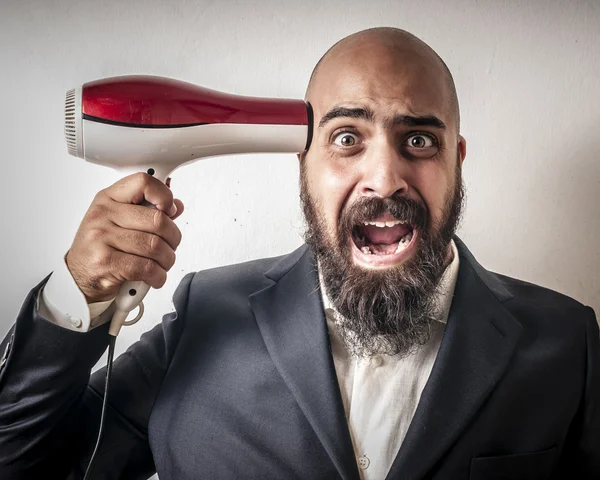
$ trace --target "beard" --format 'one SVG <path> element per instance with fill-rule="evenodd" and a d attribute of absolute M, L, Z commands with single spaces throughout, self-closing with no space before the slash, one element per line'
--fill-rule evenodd
<path fill-rule="evenodd" d="M 305 163 L 303 160 L 300 167 L 300 197 L 306 225 L 304 239 L 315 253 L 327 295 L 337 312 L 336 327 L 347 348 L 353 356 L 364 357 L 380 354 L 407 356 L 430 340 L 432 322 L 440 320 L 443 313 L 439 304 L 439 283 L 447 264 L 450 242 L 460 222 L 465 195 L 460 166 L 457 160 L 454 185 L 448 191 L 442 217 L 439 222 L 432 222 L 425 206 L 419 202 L 409 198 L 397 196 L 387 198 L 363 197 L 343 209 L 334 231 L 327 228 L 318 202 L 309 194 Z M 385 212 L 418 230 L 416 250 L 412 257 L 401 264 L 382 270 L 372 270 L 356 266 L 352 260 L 353 232 L 356 226 L 379 217 Z"/>

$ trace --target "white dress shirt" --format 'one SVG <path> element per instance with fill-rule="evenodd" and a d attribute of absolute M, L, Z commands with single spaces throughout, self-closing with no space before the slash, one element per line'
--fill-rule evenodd
<path fill-rule="evenodd" d="M 73 278 L 66 264 L 65 256 L 58 262 L 46 284 L 39 294 L 37 300 L 38 312 L 43 318 L 60 326 L 74 331 L 85 332 L 109 320 L 106 316 L 101 319 L 101 314 L 106 311 L 113 301 L 111 300 L 89 304 Z"/>
<path fill-rule="evenodd" d="M 335 318 L 340 314 L 334 310 L 321 280 L 321 290 L 336 372 L 359 470 L 363 480 L 383 480 L 389 471 L 403 441 L 418 404 L 421 394 L 430 374 L 440 346 L 453 297 L 459 266 L 459 259 L 456 247 L 452 240 L 453 259 L 442 276 L 439 303 L 442 314 L 438 322 L 433 325 L 431 340 L 413 354 L 402 359 L 386 355 L 376 355 L 368 359 L 361 359 L 351 356 L 337 330 Z M 63 257 L 38 297 L 38 311 L 43 318 L 70 330 L 85 332 L 109 320 L 108 316 L 100 316 L 111 304 L 112 300 L 94 303 L 89 305 L 73 279 Z"/>
<path fill-rule="evenodd" d="M 441 279 L 440 295 L 438 300 L 442 315 L 432 327 L 432 335 L 428 343 L 408 357 L 402 358 L 385 355 L 376 355 L 366 359 L 351 356 L 337 329 L 336 319 L 340 314 L 334 310 L 321 281 L 321 290 L 336 372 L 359 471 L 363 480 L 383 480 L 390 469 L 404 439 L 435 361 L 441 342 L 453 297 L 459 266 L 459 259 L 456 247 L 452 240 L 453 259 L 446 269 Z"/>

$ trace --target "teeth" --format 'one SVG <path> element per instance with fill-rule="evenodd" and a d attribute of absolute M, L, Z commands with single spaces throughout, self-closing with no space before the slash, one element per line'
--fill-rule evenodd
<path fill-rule="evenodd" d="M 398 245 L 397 249 L 395 253 L 399 253 L 405 249 L 406 249 L 410 242 L 414 233 L 410 232 L 403 236 L 398 244 Z"/>
<path fill-rule="evenodd" d="M 372 254 L 372 253 L 369 247 L 367 246 L 363 246 L 361 249 L 361 251 L 365 254 Z"/>
<path fill-rule="evenodd" d="M 387 227 L 392 227 L 402 223 L 404 223 L 398 220 L 394 220 L 396 221 L 391 221 L 379 222 L 373 221 L 363 222 L 365 226 L 366 225 L 373 225 L 380 228 Z"/>

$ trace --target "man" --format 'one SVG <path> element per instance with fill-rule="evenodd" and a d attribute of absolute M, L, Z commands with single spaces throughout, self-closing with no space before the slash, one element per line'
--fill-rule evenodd
<path fill-rule="evenodd" d="M 202 478 L 219 479 L 485 479 L 600 478 L 600 393 L 598 327 L 592 310 L 563 295 L 484 270 L 454 234 L 461 212 L 463 194 L 461 172 L 467 144 L 459 132 L 459 108 L 452 77 L 441 59 L 419 39 L 401 30 L 384 28 L 362 31 L 334 44 L 315 68 L 305 96 L 314 109 L 315 126 L 311 148 L 300 157 L 301 198 L 307 223 L 306 245 L 289 255 L 186 275 L 174 295 L 175 311 L 115 361 L 105 433 L 94 471 L 97 478 L 146 478 L 156 470 L 161 480 Z M 96 439 L 105 373 L 88 374 L 106 347 L 112 299 L 123 280 L 140 279 L 157 288 L 163 285 L 181 237 L 173 221 L 184 209 L 166 187 L 143 173 L 126 178 L 97 194 L 66 257 L 69 276 L 60 287 L 52 275 L 32 290 L 2 348 L 8 352 L 0 377 L 0 478 L 79 478 L 86 467 Z M 89 309 L 73 322 L 52 303 L 56 291 L 67 288 L 71 281 Z M 158 211 L 136 205 L 146 198 Z"/>

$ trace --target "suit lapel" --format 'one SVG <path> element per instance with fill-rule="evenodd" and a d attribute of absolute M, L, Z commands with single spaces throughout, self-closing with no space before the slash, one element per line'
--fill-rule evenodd
<path fill-rule="evenodd" d="M 460 257 L 460 265 L 454 297 L 447 325 L 437 358 L 404 441 L 386 478 L 422 479 L 458 438 L 501 378 L 510 361 L 521 332 L 521 325 L 501 304 L 512 296 L 497 279 L 479 265 L 461 241 L 455 238 Z M 250 296 L 250 302 L 268 351 L 274 363 L 343 479 L 357 480 L 359 476 L 331 353 L 314 258 L 305 246 L 285 258 L 265 275 L 273 281 L 272 285 Z"/>
<path fill-rule="evenodd" d="M 359 476 L 329 344 L 329 340 L 319 288 L 316 266 L 313 257 L 307 247 L 302 247 L 284 259 L 266 274 L 274 284 L 250 296 L 250 302 L 268 351 L 274 363 L 343 479 L 356 480 Z"/>
<path fill-rule="evenodd" d="M 522 325 L 503 307 L 501 302 L 511 297 L 499 281 L 478 264 L 460 240 L 455 239 L 460 254 L 460 264 L 455 293 L 446 328 L 437 358 L 404 441 L 388 475 L 388 479 L 402 478 L 409 479 L 422 479 L 456 440 L 501 378 L 510 360 L 520 335 Z"/>

